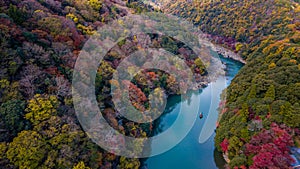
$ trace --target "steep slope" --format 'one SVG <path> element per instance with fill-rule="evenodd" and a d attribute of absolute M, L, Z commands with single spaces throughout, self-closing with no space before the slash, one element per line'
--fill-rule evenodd
<path fill-rule="evenodd" d="M 155 10 L 139 1 L 101 0 L 0 0 L 0 168 L 119 168 L 140 168 L 140 161 L 136 158 L 132 159 L 118 156 L 102 149 L 91 140 L 91 134 L 85 133 L 79 123 L 74 109 L 71 84 L 76 60 L 85 43 L 93 34 L 107 39 L 110 35 L 112 39 L 116 37 L 116 31 L 107 31 L 101 34 L 96 31 L 112 20 L 134 13 Z M 113 74 L 125 57 L 140 49 L 142 51 L 149 46 L 153 48 L 163 48 L 172 53 L 181 54 L 187 64 L 197 76 L 197 82 L 201 82 L 207 73 L 203 64 L 190 49 L 179 41 L 166 36 L 159 35 L 139 34 L 124 39 L 111 48 L 102 61 L 96 73 L 95 84 L 95 92 L 99 106 L 106 121 L 116 130 L 125 135 L 132 137 L 145 137 L 151 135 L 152 123 L 142 124 L 128 120 L 121 113 L 112 102 L 111 85 L 119 86 L 130 85 L 130 92 L 126 93 L 121 89 L 116 97 L 118 101 L 124 96 L 130 96 L 130 101 L 135 108 L 144 111 L 150 106 L 148 98 L 150 93 L 154 94 L 154 104 L 162 102 L 165 96 L 160 88 L 164 88 L 167 94 L 180 94 L 180 82 L 173 76 L 162 71 L 154 70 L 146 70 L 137 74 L 131 81 L 122 81 L 112 80 Z M 126 144 L 123 138 L 104 135 L 100 135 L 104 128 L 98 127 L 92 128 L 97 138 L 104 138 L 114 150 L 117 146 L 128 148 L 128 154 L 136 151 L 147 152 L 148 148 L 143 142 L 137 142 L 132 145 Z M 171 65 L 166 61 L 159 61 L 163 65 L 169 68 L 176 74 L 185 79 L 189 74 L 184 71 L 174 72 L 179 66 L 174 58 Z M 138 69 L 135 62 L 143 62 L 152 57 L 145 57 L 125 60 L 129 72 Z M 132 27 L 130 23 L 119 21 L 120 25 L 126 24 Z M 90 113 L 85 107 L 83 116 Z M 140 114 L 145 118 L 149 118 L 144 112 Z M 134 147 L 134 151 L 127 147 Z M 209 56 L 205 59 L 209 61 Z M 84 86 L 79 86 L 76 90 Z"/>
<path fill-rule="evenodd" d="M 123 168 L 127 167 L 138 168 L 141 163 L 136 159 L 120 158 L 101 149 L 88 138 L 81 128 L 76 118 L 72 104 L 71 87 L 72 70 L 80 49 L 84 43 L 97 28 L 112 20 L 137 10 L 126 7 L 126 1 L 114 0 L 116 1 L 84 0 L 0 0 L 0 99 L 0 168 L 84 168 L 88 166 L 92 168 Z"/>
<path fill-rule="evenodd" d="M 239 53 L 243 58 L 247 59 L 247 63 L 232 82 L 223 97 L 224 101 L 220 108 L 222 117 L 218 126 L 217 133 L 215 139 L 217 148 L 229 157 L 231 168 L 238 167 L 263 168 L 265 167 L 278 168 L 288 168 L 292 161 L 289 157 L 288 153 L 289 151 L 288 147 L 294 145 L 299 146 L 300 108 L 300 12 L 300 6 L 296 1 L 284 0 L 272 0 L 260 1 L 256 0 L 244 1 L 219 0 L 213 1 L 186 1 L 180 0 L 175 2 L 171 1 L 160 1 L 164 12 L 178 15 L 187 18 L 193 22 L 215 42 L 233 50 Z"/>

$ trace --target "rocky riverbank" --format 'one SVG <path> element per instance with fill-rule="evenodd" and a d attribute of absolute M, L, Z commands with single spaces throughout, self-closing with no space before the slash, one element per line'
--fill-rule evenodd
<path fill-rule="evenodd" d="M 208 84 L 218 79 L 219 76 L 225 76 L 225 72 L 226 66 L 219 58 L 214 58 L 216 57 L 211 56 L 210 60 L 210 64 L 206 69 L 208 74 L 204 76 L 201 76 L 201 82 L 196 82 L 198 83 L 193 84 L 192 89 L 195 90 L 202 89 L 208 86 Z M 215 50 L 212 51 L 216 52 Z"/>
<path fill-rule="evenodd" d="M 238 54 L 230 50 L 218 45 L 211 42 L 213 40 L 206 37 L 208 36 L 204 34 L 200 34 L 202 35 L 199 35 L 199 40 L 200 44 L 205 45 L 207 47 L 208 47 L 219 54 L 221 54 L 223 57 L 232 59 L 240 62 L 244 64 L 246 64 L 246 61 Z"/>
<path fill-rule="evenodd" d="M 200 44 L 205 46 L 205 47 L 210 49 L 215 52 L 221 55 L 225 58 L 228 58 L 237 61 L 241 63 L 246 64 L 246 61 L 238 54 L 229 49 L 223 47 L 219 45 L 212 43 L 213 39 L 207 38 L 210 36 L 206 34 L 203 34 L 203 33 L 198 36 Z M 223 75 L 224 75 L 226 66 L 217 58 L 213 58 L 212 56 L 211 60 L 211 64 L 208 70 L 209 75 L 206 77 L 202 77 L 204 78 L 202 82 L 196 84 L 193 89 L 198 89 L 206 87 L 209 83 L 215 80 L 218 76 Z"/>

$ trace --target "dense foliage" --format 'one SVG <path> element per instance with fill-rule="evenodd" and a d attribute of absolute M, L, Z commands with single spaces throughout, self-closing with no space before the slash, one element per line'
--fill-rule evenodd
<path fill-rule="evenodd" d="M 136 9 L 127 9 L 125 1 L 79 0 L 0 0 L 0 168 L 74 168 L 78 169 L 97 168 L 139 168 L 140 162 L 136 159 L 130 159 L 117 157 L 101 149 L 88 138 L 79 125 L 74 112 L 71 95 L 71 86 L 72 70 L 80 49 L 84 43 L 97 28 L 112 20 L 126 15 L 130 12 L 136 12 Z"/>
<path fill-rule="evenodd" d="M 206 37 L 210 38 L 217 43 L 238 52 L 241 56 L 247 60 L 247 63 L 232 82 L 223 97 L 225 105 L 221 107 L 222 117 L 217 130 L 215 141 L 217 148 L 228 156 L 230 161 L 229 165 L 233 168 L 245 167 L 256 168 L 287 168 L 291 163 L 288 152 L 288 147 L 295 144 L 299 146 L 300 109 L 300 90 L 299 86 L 300 78 L 300 8 L 299 2 L 287 0 L 271 0 L 261 1 L 257 0 L 243 1 L 220 0 L 212 1 L 183 1 L 179 0 L 174 3 L 173 1 L 161 1 L 164 6 L 164 12 L 172 13 L 189 19 L 195 23 L 205 33 L 207 33 Z M 274 123 L 285 126 L 274 129 Z M 280 131 L 280 135 L 275 133 Z M 293 137 L 294 141 L 290 141 Z"/>
<path fill-rule="evenodd" d="M 72 168 L 77 169 L 100 168 L 140 168 L 140 159 L 130 159 L 114 155 L 105 151 L 92 142 L 82 130 L 76 118 L 72 103 L 71 90 L 71 84 L 72 74 L 75 62 L 83 45 L 91 35 L 96 34 L 96 30 L 108 22 L 131 13 L 140 13 L 154 9 L 138 1 L 101 0 L 0 0 L 0 108 L 0 168 Z M 99 104 L 103 114 L 112 127 L 124 134 L 134 137 L 144 137 L 151 134 L 152 123 L 142 125 L 138 123 L 134 123 L 120 116 L 120 112 L 116 111 L 111 103 L 110 89 L 112 85 L 117 86 L 128 84 L 131 103 L 136 109 L 144 111 L 150 107 L 148 98 L 153 100 L 155 104 L 159 104 L 165 96 L 160 88 L 166 89 L 167 94 L 180 94 L 179 85 L 176 79 L 169 74 L 156 70 L 147 70 L 136 75 L 132 81 L 113 81 L 112 76 L 119 64 L 125 57 L 138 49 L 142 50 L 145 44 L 155 48 L 163 48 L 175 54 L 181 54 L 194 73 L 200 76 L 197 80 L 206 73 L 203 63 L 193 55 L 189 55 L 191 50 L 178 41 L 169 37 L 157 35 L 137 35 L 123 40 L 116 45 L 106 56 L 99 66 L 95 81 L 96 93 Z M 133 64 L 128 67 L 128 71 L 136 69 Z M 145 58 L 139 57 L 135 61 L 143 62 Z M 176 65 L 171 65 L 172 69 L 176 70 Z M 127 94 L 122 92 L 120 98 Z M 185 76 L 184 72 L 177 72 Z M 108 32 L 107 36 L 113 36 Z"/>
<path fill-rule="evenodd" d="M 139 13 L 154 9 L 136 0 L 125 1 L 113 0 L 0 0 L 0 168 L 74 168 L 78 169 L 97 168 L 138 168 L 140 164 L 139 160 L 115 156 L 101 149 L 91 141 L 81 129 L 74 112 L 71 95 L 71 81 L 73 68 L 78 54 L 84 43 L 100 27 L 112 20 L 133 13 Z M 204 36 L 239 53 L 247 62 L 224 94 L 221 110 L 222 117 L 218 126 L 215 142 L 217 148 L 230 158 L 230 168 L 288 168 L 291 162 L 288 146 L 299 145 L 300 105 L 300 6 L 297 1 L 285 0 L 271 0 L 261 1 L 257 0 L 243 1 L 222 0 L 206 1 L 188 1 L 182 0 L 172 1 L 162 0 L 164 12 L 171 13 L 188 18 L 205 32 Z M 152 124 L 141 125 L 121 118 L 111 103 L 110 91 L 111 85 L 117 86 L 121 83 L 129 84 L 131 90 L 129 94 L 131 101 L 136 109 L 145 110 L 149 108 L 149 99 L 153 93 L 158 104 L 164 96 L 160 88 L 166 90 L 167 94 L 179 94 L 178 84 L 172 75 L 156 70 L 150 70 L 137 74 L 132 81 L 117 82 L 111 80 L 113 74 L 127 52 L 143 48 L 143 42 L 139 43 L 139 37 L 133 36 L 120 42 L 107 54 L 106 58 L 100 65 L 96 78 L 96 95 L 105 117 L 114 128 L 127 135 L 141 137 L 151 134 Z M 170 52 L 184 55 L 186 62 L 196 74 L 203 75 L 207 73 L 202 62 L 189 55 L 189 49 L 184 47 L 177 41 L 169 37 L 145 34 L 143 38 L 149 40 L 149 44 L 158 48 L 163 48 Z M 134 71 L 135 67 L 129 64 L 128 69 Z"/>

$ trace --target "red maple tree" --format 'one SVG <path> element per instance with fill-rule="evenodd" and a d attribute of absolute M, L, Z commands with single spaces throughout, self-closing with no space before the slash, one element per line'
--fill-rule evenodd
<path fill-rule="evenodd" d="M 252 165 L 249 167 L 250 169 L 269 168 L 289 168 L 290 164 L 293 163 L 293 159 L 291 158 L 290 153 L 289 146 L 292 146 L 294 143 L 292 137 L 289 133 L 289 128 L 283 126 L 279 126 L 276 124 L 274 122 L 269 130 L 263 130 L 256 135 L 252 137 L 251 141 L 246 145 L 246 155 L 254 155 L 252 159 L 253 161 Z"/>

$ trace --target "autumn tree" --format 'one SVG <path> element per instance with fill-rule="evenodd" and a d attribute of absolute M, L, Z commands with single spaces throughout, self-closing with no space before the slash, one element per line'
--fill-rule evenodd
<path fill-rule="evenodd" d="M 20 89 L 26 96 L 30 97 L 30 98 L 34 96 L 35 93 L 39 86 L 40 86 L 44 83 L 40 80 L 43 79 L 44 82 L 45 73 L 41 70 L 41 68 L 35 65 L 30 64 L 24 67 L 23 68 L 20 74 L 21 74 L 21 80 L 19 81 L 20 85 Z"/>
<path fill-rule="evenodd" d="M 0 142 L 0 167 L 1 165 L 4 169 L 5 167 L 8 168 L 13 168 L 17 167 L 13 165 L 9 160 L 8 158 L 7 160 L 7 156 L 6 153 L 8 148 L 8 144 L 5 142 Z"/>
<path fill-rule="evenodd" d="M 23 55 L 28 59 L 34 59 L 38 65 L 46 65 L 51 63 L 50 60 L 50 56 L 52 52 L 50 51 L 46 51 L 43 47 L 36 44 L 32 43 L 25 42 L 23 45 Z"/>
<path fill-rule="evenodd" d="M 71 95 L 71 85 L 69 81 L 63 76 L 58 76 L 55 78 L 57 89 L 57 94 L 58 96 L 67 97 Z"/>
<path fill-rule="evenodd" d="M 136 159 L 131 159 L 123 157 L 120 157 L 120 162 L 118 166 L 118 167 L 124 169 L 122 168 L 127 169 L 138 169 L 140 165 L 140 162 Z"/>
<path fill-rule="evenodd" d="M 228 139 L 225 138 L 221 143 L 220 146 L 222 150 L 222 151 L 226 153 L 228 151 L 229 143 Z"/>
<path fill-rule="evenodd" d="M 7 157 L 10 161 L 21 169 L 33 168 L 37 168 L 42 162 L 45 156 L 50 148 L 43 139 L 42 136 L 35 131 L 27 131 L 25 130 L 18 134 L 18 135 L 9 145 L 9 147 L 7 153 L 6 152 Z"/>
<path fill-rule="evenodd" d="M 73 169 L 90 169 L 90 168 L 85 166 L 84 162 L 80 161 L 82 162 L 79 162 L 75 167 L 74 165 Z"/>
<path fill-rule="evenodd" d="M 99 11 L 99 10 L 102 6 L 101 1 L 99 0 L 88 0 L 88 4 L 94 9 L 98 11 Z"/>
<path fill-rule="evenodd" d="M 253 157 L 252 162 L 250 168 L 254 169 L 263 168 L 288 168 L 293 161 L 289 154 L 289 149 L 288 147 L 293 145 L 294 143 L 291 135 L 287 132 L 288 128 L 284 127 L 283 128 L 273 123 L 270 130 L 264 130 L 257 134 L 253 136 L 248 144 L 246 144 L 246 153 L 249 157 Z"/>
<path fill-rule="evenodd" d="M 25 118 L 29 120 L 35 125 L 43 121 L 48 119 L 52 116 L 53 116 L 57 114 L 57 108 L 59 104 L 59 103 L 58 99 L 54 96 L 42 95 L 38 94 L 36 95 L 35 95 L 33 99 L 30 100 L 26 109 L 27 114 L 25 114 Z"/>

